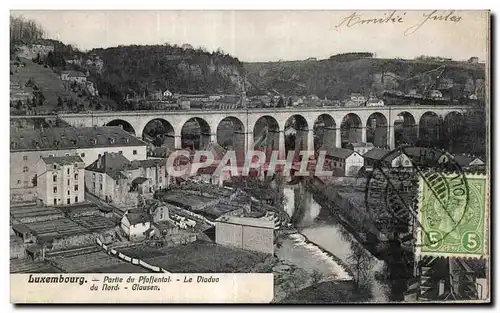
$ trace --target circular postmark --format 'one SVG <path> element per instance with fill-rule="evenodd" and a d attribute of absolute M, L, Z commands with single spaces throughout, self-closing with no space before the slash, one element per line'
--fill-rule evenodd
<path fill-rule="evenodd" d="M 421 239 L 418 244 L 431 251 L 438 250 L 447 236 L 457 236 L 456 230 L 466 213 L 469 196 L 468 184 L 465 173 L 459 164 L 451 154 L 437 149 L 430 148 L 404 146 L 388 152 L 380 149 L 372 151 L 365 159 L 367 166 L 368 174 L 365 193 L 365 204 L 373 219 L 376 226 L 382 234 L 391 237 L 395 234 L 406 235 L 404 240 L 414 243 L 416 231 Z M 426 214 L 419 217 L 419 206 Z"/>

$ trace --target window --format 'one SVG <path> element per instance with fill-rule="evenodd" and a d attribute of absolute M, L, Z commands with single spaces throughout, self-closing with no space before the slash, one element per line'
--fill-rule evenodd
<path fill-rule="evenodd" d="M 137 150 L 133 150 L 133 155 L 137 155 Z"/>
<path fill-rule="evenodd" d="M 81 156 L 82 158 L 85 157 L 85 153 L 81 153 Z"/>
<path fill-rule="evenodd" d="M 93 190 L 95 190 L 95 182 L 93 182 L 92 185 Z"/>
<path fill-rule="evenodd" d="M 78 178 L 78 173 L 75 173 L 74 176 L 74 180 L 76 180 L 77 182 Z"/>
<path fill-rule="evenodd" d="M 54 157 L 54 154 L 49 154 L 48 157 Z"/>
<path fill-rule="evenodd" d="M 54 164 L 53 167 L 54 170 L 57 169 L 57 165 Z"/>
<path fill-rule="evenodd" d="M 17 183 L 19 186 L 21 184 L 21 180 L 18 180 Z"/>
<path fill-rule="evenodd" d="M 54 199 L 53 201 L 54 205 L 57 205 L 57 199 Z"/>
<path fill-rule="evenodd" d="M 103 190 L 103 186 L 101 182 L 100 187 L 101 192 Z"/>
<path fill-rule="evenodd" d="M 74 187 L 74 190 L 77 191 L 78 191 L 78 185 L 77 183 Z"/>
<path fill-rule="evenodd" d="M 57 187 L 53 187 L 53 193 L 57 193 Z"/>
<path fill-rule="evenodd" d="M 159 182 L 162 183 L 162 176 L 159 176 Z"/>
<path fill-rule="evenodd" d="M 78 196 L 75 196 L 75 203 L 78 203 Z"/>
<path fill-rule="evenodd" d="M 163 219 L 163 214 L 161 214 L 160 217 L 160 219 Z"/>
<path fill-rule="evenodd" d="M 70 174 L 70 168 L 67 168 L 67 174 Z"/>
<path fill-rule="evenodd" d="M 68 178 L 67 183 L 67 185 L 70 186 L 70 180 Z"/>
<path fill-rule="evenodd" d="M 70 156 L 70 154 L 69 153 L 65 153 L 65 156 Z"/>
<path fill-rule="evenodd" d="M 70 204 L 70 198 L 67 198 L 67 204 Z"/>
<path fill-rule="evenodd" d="M 67 190 L 67 195 L 70 195 L 70 190 Z"/>
<path fill-rule="evenodd" d="M 26 156 L 23 156 L 23 160 L 26 161 L 28 160 L 28 156 L 24 155 Z"/>
<path fill-rule="evenodd" d="M 27 166 L 24 166 L 23 168 L 23 172 L 28 172 L 28 170 L 29 170 Z"/>
<path fill-rule="evenodd" d="M 103 180 L 103 176 L 101 173 L 99 176 L 99 181 L 102 181 Z"/>
<path fill-rule="evenodd" d="M 53 182 L 57 182 L 57 175 L 54 175 L 53 178 Z"/>
<path fill-rule="evenodd" d="M 94 172 L 92 175 L 92 178 L 94 181 L 96 176 Z"/>

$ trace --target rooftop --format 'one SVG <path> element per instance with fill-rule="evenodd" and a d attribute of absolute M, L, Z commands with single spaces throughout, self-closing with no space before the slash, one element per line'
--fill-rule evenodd
<path fill-rule="evenodd" d="M 138 139 L 118 126 L 107 126 L 103 127 L 82 127 L 80 128 L 70 127 L 38 129 L 27 129 L 14 132 L 11 132 L 11 145 L 10 143 L 11 152 L 41 150 L 76 149 L 87 148 L 110 147 L 137 146 L 146 146 L 146 143 Z"/>
<path fill-rule="evenodd" d="M 471 163 L 477 159 L 479 159 L 481 164 L 484 164 L 484 162 L 480 159 L 474 156 L 468 155 L 456 155 L 454 158 L 454 159 L 458 164 L 458 165 L 462 166 L 462 167 L 471 165 Z"/>
<path fill-rule="evenodd" d="M 61 74 L 66 74 L 70 77 L 85 77 L 87 76 L 83 73 L 79 71 L 62 71 Z"/>
<path fill-rule="evenodd" d="M 81 158 L 80 156 L 63 156 L 61 157 L 43 157 L 42 160 L 43 160 L 45 164 L 52 164 L 67 165 L 71 165 L 77 163 L 82 163 L 84 162 Z"/>
<path fill-rule="evenodd" d="M 144 223 L 152 221 L 152 219 L 151 215 L 141 209 L 130 209 L 125 215 L 129 221 L 131 225 L 135 225 L 137 224 Z"/>
<path fill-rule="evenodd" d="M 391 161 L 402 153 L 399 151 L 400 150 L 391 152 L 392 151 L 384 149 L 378 148 L 374 148 L 366 152 L 363 156 L 366 158 L 377 160 L 381 160 L 383 159 L 387 161 Z"/>
<path fill-rule="evenodd" d="M 275 229 L 274 228 L 274 220 L 268 217 L 257 218 L 237 216 L 236 216 L 225 215 L 220 217 L 215 221 L 218 222 L 232 224 L 248 226 L 254 227 Z"/>
<path fill-rule="evenodd" d="M 126 157 L 119 153 L 109 153 L 105 152 L 104 155 L 99 158 L 87 167 L 86 170 L 94 172 L 106 173 L 112 178 L 116 180 L 123 178 L 127 177 L 120 172 L 124 170 L 129 166 L 130 162 Z"/>
<path fill-rule="evenodd" d="M 325 149 L 327 156 L 337 157 L 343 159 L 345 159 L 355 152 L 354 151 L 349 149 L 339 148 L 328 145 L 323 145 L 317 150 L 321 151 Z"/>

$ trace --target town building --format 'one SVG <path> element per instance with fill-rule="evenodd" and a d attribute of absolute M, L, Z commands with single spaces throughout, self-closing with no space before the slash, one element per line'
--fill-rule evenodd
<path fill-rule="evenodd" d="M 366 97 L 358 93 L 352 93 L 348 99 L 344 101 L 344 106 L 349 107 L 356 107 L 363 106 L 366 102 Z"/>
<path fill-rule="evenodd" d="M 117 153 L 105 153 L 94 162 L 86 168 L 85 177 L 85 187 L 93 194 L 107 202 L 113 203 L 117 206 L 127 208 L 138 206 L 139 195 L 152 196 L 155 191 L 166 188 L 169 183 L 167 178 L 166 163 L 166 159 L 154 159 L 129 161 L 123 154 Z"/>
<path fill-rule="evenodd" d="M 353 150 L 335 147 L 327 145 L 328 146 L 323 145 L 323 146 L 319 148 L 319 151 L 324 150 L 326 151 L 324 169 L 333 171 L 335 176 L 356 176 L 361 168 L 364 166 L 364 159 L 360 154 Z"/>
<path fill-rule="evenodd" d="M 163 93 L 163 97 L 164 97 L 168 98 L 173 96 L 173 93 L 168 90 L 165 90 Z"/>
<path fill-rule="evenodd" d="M 217 219 L 215 228 L 216 234 L 216 243 L 221 245 L 230 246 L 242 249 L 271 254 L 274 254 L 274 220 L 266 216 L 259 218 L 241 216 L 223 215 Z"/>
<path fill-rule="evenodd" d="M 87 79 L 86 75 L 83 73 L 79 71 L 62 71 L 61 74 L 61 80 L 66 81 L 81 83 L 85 83 Z"/>
<path fill-rule="evenodd" d="M 376 98 L 371 98 L 366 102 L 366 106 L 384 106 L 384 101 L 380 99 Z"/>
<path fill-rule="evenodd" d="M 369 170 L 376 166 L 380 167 L 389 168 L 400 168 L 398 167 L 410 168 L 412 167 L 412 163 L 409 157 L 405 154 L 400 151 L 392 151 L 384 149 L 378 148 L 373 148 L 364 154 L 363 156 L 365 159 L 365 168 Z"/>
<path fill-rule="evenodd" d="M 170 210 L 177 208 L 174 205 L 154 199 L 146 199 L 144 206 L 146 211 L 150 214 L 152 222 L 157 223 L 172 221 L 170 217 Z"/>
<path fill-rule="evenodd" d="M 486 167 L 485 163 L 479 158 L 471 155 L 467 155 L 463 154 L 461 155 L 457 155 L 454 157 L 454 161 L 457 162 L 458 165 L 464 169 L 474 169 L 478 170 L 483 169 Z"/>
<path fill-rule="evenodd" d="M 121 227 L 130 241 L 140 241 L 148 238 L 151 232 L 151 225 L 152 217 L 148 213 L 141 209 L 129 209 L 123 216 L 121 220 Z"/>
<path fill-rule="evenodd" d="M 430 97 L 434 99 L 444 98 L 443 97 L 443 96 L 441 92 L 442 91 L 436 90 L 431 90 L 429 94 Z"/>
<path fill-rule="evenodd" d="M 39 159 L 37 167 L 37 185 L 36 183 L 38 198 L 46 205 L 71 205 L 83 202 L 85 194 L 84 189 L 85 164 L 80 156 L 65 156 L 61 157 L 43 157 Z"/>
<path fill-rule="evenodd" d="M 10 153 L 10 180 L 11 202 L 17 202 L 36 201 L 36 187 L 33 183 L 37 174 L 37 164 L 40 158 L 49 157 L 80 156 L 86 167 L 106 152 L 121 152 L 128 160 L 146 160 L 147 144 L 119 127 L 84 127 L 80 128 L 64 127 L 62 128 L 28 129 L 11 132 Z"/>
<path fill-rule="evenodd" d="M 370 150 L 374 148 L 374 147 L 373 143 L 367 142 L 354 142 L 356 143 L 351 143 L 347 144 L 346 148 L 354 151 L 361 155 L 363 155 Z"/>

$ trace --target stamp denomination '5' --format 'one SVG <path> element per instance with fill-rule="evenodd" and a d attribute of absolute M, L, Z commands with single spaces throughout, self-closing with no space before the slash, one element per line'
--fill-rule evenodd
<path fill-rule="evenodd" d="M 419 221 L 426 231 L 421 231 L 419 235 L 419 243 L 417 247 L 417 253 L 421 255 L 474 258 L 483 258 L 486 254 L 486 242 L 485 238 L 487 214 L 487 179 L 483 176 L 466 176 L 468 188 L 453 188 L 453 176 L 444 176 L 444 185 L 443 192 L 437 193 L 422 179 L 420 180 Z M 468 201 L 460 201 L 467 198 L 465 192 L 468 192 Z"/>

